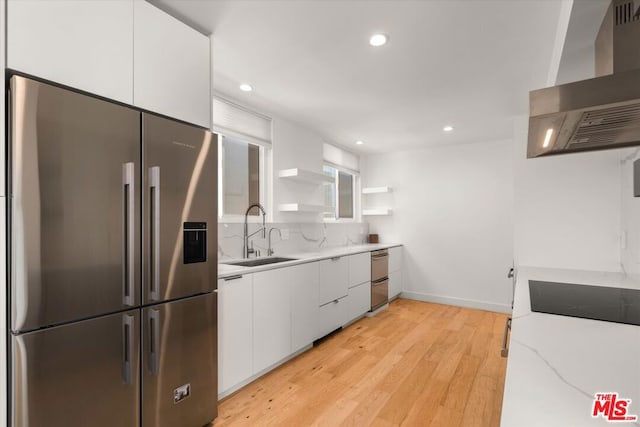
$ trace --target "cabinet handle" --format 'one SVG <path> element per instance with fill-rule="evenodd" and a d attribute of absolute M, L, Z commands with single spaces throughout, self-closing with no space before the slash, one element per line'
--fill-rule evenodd
<path fill-rule="evenodd" d="M 514 276 L 514 268 L 510 268 L 509 272 L 508 273 L 507 278 L 513 278 Z"/>
<path fill-rule="evenodd" d="M 159 356 L 158 352 L 160 335 L 159 326 L 159 316 L 160 314 L 158 310 L 153 310 L 149 310 L 149 359 L 150 371 L 153 376 L 157 376 L 159 371 Z"/>
<path fill-rule="evenodd" d="M 135 226 L 135 185 L 134 162 L 128 162 L 123 165 L 123 241 L 124 239 L 123 256 L 124 260 L 123 279 L 124 296 L 123 301 L 126 306 L 134 306 L 135 266 L 135 250 L 134 252 L 135 238 L 134 234 Z"/>
<path fill-rule="evenodd" d="M 129 315 L 123 315 L 123 337 L 122 335 L 123 342 L 122 365 L 122 377 L 125 384 L 132 384 L 132 361 L 133 357 L 132 353 L 134 344 L 133 327 L 133 316 Z"/>
<path fill-rule="evenodd" d="M 150 245 L 149 268 L 149 277 L 150 281 L 149 296 L 151 300 L 158 300 L 160 287 L 160 230 L 160 166 L 149 167 L 149 187 L 150 207 L 149 212 L 150 218 Z"/>
<path fill-rule="evenodd" d="M 231 281 L 235 280 L 240 279 L 244 276 L 242 275 L 233 275 L 235 276 L 231 276 L 223 278 L 224 281 Z"/>
<path fill-rule="evenodd" d="M 502 357 L 507 357 L 509 349 L 508 348 L 508 337 L 511 326 L 512 318 L 508 318 L 505 323 L 505 324 L 502 343 L 501 354 Z"/>

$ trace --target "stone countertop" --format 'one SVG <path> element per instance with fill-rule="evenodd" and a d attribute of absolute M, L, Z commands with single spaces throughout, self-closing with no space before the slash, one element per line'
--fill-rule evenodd
<path fill-rule="evenodd" d="M 293 258 L 295 260 L 252 267 L 245 267 L 220 263 L 218 265 L 218 279 L 238 275 L 247 274 L 274 269 L 287 267 L 300 264 L 318 261 L 339 256 L 344 256 L 394 247 L 401 246 L 401 244 L 367 244 L 339 247 L 328 248 L 314 252 L 306 252 L 291 254 L 279 254 L 273 255 L 279 257 Z M 227 262 L 240 261 L 242 260 L 225 260 Z"/>
<path fill-rule="evenodd" d="M 596 418 L 591 417 L 595 394 L 617 392 L 620 399 L 632 399 L 627 415 L 638 415 L 639 422 L 618 422 L 614 424 L 640 426 L 640 326 L 531 312 L 528 279 L 570 283 L 640 289 L 640 280 L 618 273 L 522 267 L 518 271 L 514 302 L 514 307 L 502 411 L 501 426 L 506 427 L 552 426 L 571 427 L 605 426 L 612 424 L 601 416 Z"/>

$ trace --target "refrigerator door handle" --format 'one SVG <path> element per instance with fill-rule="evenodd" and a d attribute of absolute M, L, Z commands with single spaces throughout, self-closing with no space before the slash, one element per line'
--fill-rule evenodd
<path fill-rule="evenodd" d="M 134 357 L 132 353 L 134 345 L 134 339 L 133 328 L 134 316 L 125 314 L 123 317 L 123 342 L 122 365 L 122 376 L 125 384 L 132 384 L 132 371 L 133 367 L 132 365 Z"/>
<path fill-rule="evenodd" d="M 149 364 L 151 373 L 153 376 L 157 376 L 159 371 L 159 354 L 158 350 L 159 344 L 159 310 L 150 309 L 149 313 Z"/>
<path fill-rule="evenodd" d="M 150 281 L 149 288 L 149 296 L 151 300 L 159 300 L 160 261 L 159 256 L 160 250 L 160 166 L 149 167 L 149 184 L 150 206 L 149 212 L 150 216 L 150 238 L 149 277 Z"/>
<path fill-rule="evenodd" d="M 124 242 L 123 249 L 123 280 L 124 296 L 123 301 L 124 305 L 131 306 L 135 306 L 134 296 L 135 274 L 135 253 L 134 249 L 135 239 L 135 184 L 135 166 L 133 162 L 128 162 L 123 165 L 123 238 Z"/>

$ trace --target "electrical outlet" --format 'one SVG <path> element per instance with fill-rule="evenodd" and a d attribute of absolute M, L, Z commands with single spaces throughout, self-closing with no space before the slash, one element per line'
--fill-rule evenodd
<path fill-rule="evenodd" d="M 281 235 L 282 240 L 288 240 L 290 238 L 290 234 L 289 229 L 281 229 Z"/>

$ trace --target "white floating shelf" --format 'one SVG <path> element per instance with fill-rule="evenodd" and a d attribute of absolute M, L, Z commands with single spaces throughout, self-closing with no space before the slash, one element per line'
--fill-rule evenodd
<path fill-rule="evenodd" d="M 388 186 L 385 186 L 381 187 L 368 187 L 362 188 L 362 194 L 369 194 L 384 193 L 388 193 L 392 192 L 392 188 Z"/>
<path fill-rule="evenodd" d="M 362 214 L 364 216 L 386 216 L 391 215 L 392 211 L 390 208 L 377 208 L 373 209 L 363 209 Z"/>
<path fill-rule="evenodd" d="M 334 182 L 334 178 L 323 174 L 310 171 L 298 168 L 294 168 L 292 169 L 283 169 L 278 172 L 278 177 L 284 179 L 300 182 L 311 184 L 328 184 Z"/>
<path fill-rule="evenodd" d="M 281 212 L 311 212 L 316 213 L 333 212 L 334 208 L 330 206 L 313 205 L 296 203 L 291 203 L 287 204 L 280 204 L 277 209 Z"/>

